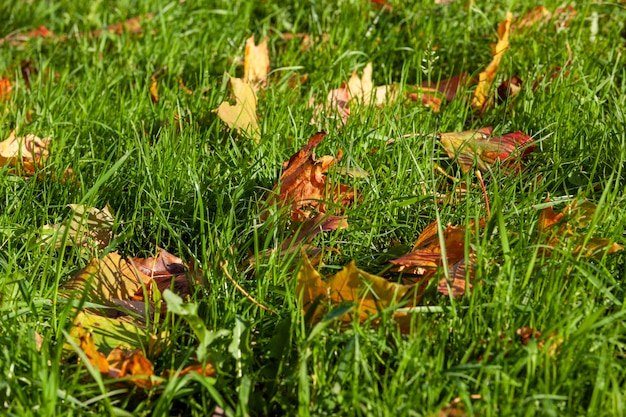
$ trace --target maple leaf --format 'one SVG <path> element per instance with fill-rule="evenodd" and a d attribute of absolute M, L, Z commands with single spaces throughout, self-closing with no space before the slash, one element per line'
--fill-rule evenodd
<path fill-rule="evenodd" d="M 55 247 L 58 248 L 64 245 L 70 245 L 103 249 L 107 246 L 112 238 L 112 229 L 114 222 L 114 217 L 108 205 L 101 209 L 90 207 L 83 205 L 72 204 L 68 205 L 73 212 L 71 218 L 66 222 L 62 224 L 57 224 L 52 226 L 44 225 L 42 231 L 42 235 L 39 241 L 42 244 L 49 244 L 53 242 Z M 66 235 L 67 239 L 63 240 Z"/>
<path fill-rule="evenodd" d="M 312 317 L 313 322 L 319 321 L 327 311 L 323 302 L 329 302 L 333 307 L 345 302 L 354 303 L 354 312 L 362 323 L 371 315 L 396 304 L 409 293 L 413 286 L 397 284 L 375 275 L 370 274 L 357 268 L 355 262 L 351 262 L 338 273 L 324 281 L 319 273 L 315 270 L 305 254 L 302 255 L 303 262 L 297 276 L 298 284 L 298 293 L 301 297 L 302 307 L 305 315 Z M 346 313 L 340 317 L 345 322 L 351 322 L 351 313 Z"/>
<path fill-rule="evenodd" d="M 432 108 L 433 112 L 439 112 L 442 101 L 450 102 L 455 98 L 461 88 L 465 87 L 469 83 L 470 79 L 469 75 L 466 72 L 453 77 L 435 82 L 424 81 L 417 91 L 409 92 L 408 97 L 413 101 L 420 101 L 424 105 Z"/>
<path fill-rule="evenodd" d="M 260 130 L 258 124 L 256 112 L 257 104 L 257 98 L 254 88 L 248 83 L 238 78 L 230 77 L 230 83 L 235 99 L 235 104 L 233 105 L 225 101 L 220 104 L 218 108 L 214 110 L 220 119 L 224 121 L 230 128 L 246 134 L 252 138 L 258 143 L 260 139 Z"/>
<path fill-rule="evenodd" d="M 155 291 L 154 284 L 161 292 L 169 288 L 174 280 L 174 290 L 181 295 L 188 295 L 192 292 L 188 278 L 193 282 L 194 278 L 187 277 L 186 268 L 182 273 L 178 273 L 184 267 L 173 259 L 179 259 L 162 250 L 160 254 L 156 259 L 138 259 L 139 267 L 136 267 L 133 261 L 128 261 L 120 256 L 117 252 L 111 252 L 101 259 L 96 258 L 64 284 L 61 289 L 63 295 L 83 297 L 88 301 L 114 307 L 119 306 L 145 315 L 144 288 L 146 289 L 146 294 L 151 298 Z M 195 271 L 195 282 L 199 284 L 202 280 L 200 271 Z M 158 268 L 162 266 L 171 275 L 167 275 Z M 145 266 L 153 264 L 152 274 Z M 155 270 L 161 275 L 155 277 Z"/>
<path fill-rule="evenodd" d="M 465 259 L 465 238 L 466 228 L 462 226 L 454 226 L 449 224 L 443 231 L 443 239 L 445 247 L 446 262 L 449 267 L 449 280 L 445 277 L 441 278 L 437 286 L 437 291 L 445 295 L 459 296 L 465 293 L 467 280 L 471 289 L 475 274 L 476 256 L 470 248 L 468 259 Z M 438 232 L 438 222 L 433 220 L 422 232 L 410 252 L 398 258 L 388 261 L 397 266 L 393 271 L 408 274 L 420 276 L 420 294 L 433 276 L 442 269 L 444 260 Z M 479 227 L 485 227 L 482 219 L 479 223 Z"/>
<path fill-rule="evenodd" d="M 522 168 L 521 160 L 534 149 L 533 141 L 530 136 L 518 131 L 500 136 L 491 136 L 492 127 L 478 129 L 480 130 L 446 133 L 439 134 L 440 141 L 450 158 L 457 161 L 463 173 L 467 173 L 474 165 L 482 172 L 488 172 L 498 161 L 509 171 L 519 172 Z"/>
<path fill-rule="evenodd" d="M 594 237 L 588 238 L 585 230 L 590 226 L 595 214 L 597 207 L 592 203 L 586 200 L 574 201 L 563 209 L 560 213 L 556 213 L 552 207 L 547 207 L 542 210 L 539 217 L 538 231 L 547 241 L 546 245 L 552 248 L 565 245 L 570 241 L 572 245 L 572 255 L 576 257 L 579 255 L 600 258 L 604 253 L 611 254 L 623 250 L 623 246 L 611 241 L 610 239 Z M 549 255 L 551 251 L 547 250 L 543 252 Z"/>
<path fill-rule="evenodd" d="M 392 86 L 382 86 L 374 87 L 372 80 L 373 67 L 371 62 L 364 67 L 361 78 L 354 70 L 348 83 L 344 83 L 341 88 L 331 90 L 328 94 L 325 106 L 321 104 L 315 107 L 314 117 L 310 122 L 314 124 L 321 116 L 340 118 L 345 125 L 350 114 L 349 102 L 355 102 L 363 106 L 369 106 L 373 104 L 380 107 L 386 103 L 392 103 L 397 97 Z M 312 99 L 310 105 L 314 106 L 316 100 Z"/>
<path fill-rule="evenodd" d="M 279 208 L 289 206 L 292 220 L 298 222 L 304 221 L 312 217 L 316 213 L 327 213 L 327 202 L 332 202 L 345 207 L 354 201 L 354 191 L 348 186 L 342 184 L 332 187 L 327 183 L 327 178 L 325 174 L 329 168 L 341 159 L 341 150 L 337 158 L 325 156 L 316 160 L 313 152 L 315 147 L 326 137 L 326 132 L 318 132 L 309 139 L 308 143 L 295 154 L 283 166 L 283 172 L 278 182 L 275 186 L 267 202 L 268 207 L 276 203 Z"/>
<path fill-rule="evenodd" d="M 252 85 L 253 85 L 255 90 L 258 90 L 259 85 L 265 86 L 267 83 L 267 78 L 270 68 L 270 62 L 267 43 L 267 38 L 265 38 L 257 45 L 255 45 L 254 36 L 252 36 L 247 39 L 244 53 L 244 74 L 243 81 Z"/>
<path fill-rule="evenodd" d="M 509 47 L 509 33 L 513 16 L 511 12 L 507 12 L 506 17 L 498 26 L 497 32 L 498 36 L 498 42 L 494 45 L 492 45 L 492 60 L 486 68 L 479 75 L 479 80 L 472 101 L 472 106 L 477 109 L 483 109 L 486 103 L 493 80 L 494 79 L 504 53 Z"/>
<path fill-rule="evenodd" d="M 23 172 L 26 174 L 33 175 L 38 167 L 42 166 L 44 160 L 48 157 L 49 153 L 48 148 L 51 140 L 49 137 L 43 139 L 30 133 L 23 137 L 17 137 L 16 134 L 17 129 L 14 129 L 6 140 L 0 143 L 0 167 L 7 165 L 16 167 L 18 173 Z"/>

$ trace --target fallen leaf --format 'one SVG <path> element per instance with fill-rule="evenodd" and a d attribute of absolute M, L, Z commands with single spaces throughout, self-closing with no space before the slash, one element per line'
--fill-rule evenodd
<path fill-rule="evenodd" d="M 337 204 L 339 209 L 352 203 L 354 199 L 354 192 L 349 186 L 341 184 L 333 187 L 328 183 L 326 174 L 330 167 L 341 159 L 341 150 L 337 158 L 325 156 L 316 160 L 313 152 L 315 148 L 326 136 L 326 132 L 318 132 L 310 138 L 308 143 L 295 154 L 283 166 L 283 172 L 278 182 L 275 186 L 267 202 L 269 207 L 275 204 L 280 208 L 289 206 L 291 219 L 297 222 L 303 222 L 319 213 L 327 213 L 329 202 Z"/>
<path fill-rule="evenodd" d="M 449 267 L 449 281 L 445 276 L 438 281 L 437 291 L 442 294 L 448 296 L 452 294 L 453 297 L 461 296 L 465 294 L 467 285 L 472 289 L 475 275 L 476 263 L 476 255 L 470 252 L 468 261 L 462 259 Z M 467 267 L 469 264 L 469 275 L 467 272 Z"/>
<path fill-rule="evenodd" d="M 301 297 L 302 308 L 306 316 L 311 316 L 313 322 L 319 321 L 327 311 L 326 307 L 328 302 L 333 307 L 345 302 L 354 303 L 354 314 L 357 314 L 361 322 L 365 320 L 371 315 L 400 302 L 409 292 L 414 287 L 409 285 L 403 285 L 390 282 L 384 278 L 370 274 L 357 268 L 355 262 L 351 262 L 338 273 L 324 281 L 321 276 L 313 267 L 307 257 L 303 254 L 303 262 L 298 275 L 298 293 Z M 349 312 L 341 316 L 343 321 L 350 322 L 352 313 Z M 312 307 L 315 311 L 309 311 Z"/>
<path fill-rule="evenodd" d="M 556 27 L 567 27 L 571 22 L 577 13 L 573 6 L 569 5 L 565 7 L 556 9 L 553 13 L 545 7 L 541 5 L 539 5 L 520 18 L 516 19 L 512 24 L 511 31 L 513 33 L 530 28 L 536 25 L 543 25 L 553 20 L 557 20 Z"/>
<path fill-rule="evenodd" d="M 531 338 L 538 338 L 541 336 L 541 332 L 537 330 L 535 330 L 529 327 L 523 327 L 516 330 L 516 335 L 520 336 L 522 345 L 526 346 Z"/>
<path fill-rule="evenodd" d="M 156 286 L 160 294 L 167 289 L 172 289 L 174 293 L 183 296 L 191 295 L 193 290 L 192 285 L 202 285 L 204 282 L 201 270 L 194 270 L 191 266 L 189 267 L 179 258 L 173 255 L 161 248 L 158 248 L 159 254 L 153 258 L 132 258 L 131 262 L 135 268 L 150 278 L 150 282 L 146 285 L 145 292 L 143 287 L 137 289 L 133 297 L 133 301 L 144 301 L 145 297 L 152 300 L 154 293 L 154 286 Z"/>
<path fill-rule="evenodd" d="M 492 53 L 493 57 L 486 69 L 479 74 L 479 80 L 472 101 L 472 106 L 476 109 L 482 109 L 487 102 L 491 86 L 498 69 L 504 53 L 509 47 L 509 38 L 510 28 L 513 17 L 512 13 L 509 11 L 506 15 L 506 19 L 499 24 L 497 32 L 498 36 L 498 42 L 494 45 L 492 45 Z"/>
<path fill-rule="evenodd" d="M 497 89 L 497 98 L 500 103 L 508 101 L 513 98 L 517 96 L 521 91 L 522 87 L 522 80 L 516 75 L 511 78 L 502 82 Z"/>
<path fill-rule="evenodd" d="M 530 136 L 518 131 L 500 136 L 491 136 L 492 128 L 488 127 L 479 130 L 447 133 L 439 134 L 440 141 L 450 158 L 456 160 L 463 173 L 467 173 L 475 165 L 482 172 L 487 172 L 498 163 L 508 171 L 520 172 L 522 168 L 521 160 L 534 149 L 533 141 Z"/>
<path fill-rule="evenodd" d="M 549 248 L 564 247 L 570 247 L 573 256 L 602 257 L 604 253 L 609 254 L 621 251 L 624 247 L 609 239 L 594 237 L 588 238 L 588 229 L 594 217 L 597 206 L 586 200 L 576 200 L 564 208 L 560 213 L 556 213 L 552 207 L 547 207 L 542 210 L 539 217 L 538 232 Z M 550 255 L 550 250 L 543 250 L 546 255 Z"/>
<path fill-rule="evenodd" d="M 234 106 L 225 101 L 215 110 L 219 118 L 227 124 L 229 128 L 237 130 L 238 132 L 247 134 L 258 143 L 260 139 L 260 130 L 258 124 L 256 112 L 257 104 L 257 98 L 253 87 L 248 83 L 238 78 L 229 77 L 235 100 Z"/>
<path fill-rule="evenodd" d="M 256 91 L 260 85 L 264 87 L 267 83 L 267 78 L 270 68 L 270 62 L 267 43 L 267 38 L 265 38 L 257 45 L 255 45 L 254 35 L 247 39 L 244 54 L 244 74 L 243 81 L 253 86 Z"/>
<path fill-rule="evenodd" d="M 14 129 L 6 140 L 0 143 L 0 167 L 7 165 L 15 167 L 18 173 L 24 172 L 26 174 L 33 175 L 38 167 L 42 166 L 44 161 L 49 155 L 50 138 L 41 138 L 32 134 L 21 137 L 16 136 L 16 129 Z"/>
<path fill-rule="evenodd" d="M 343 84 L 340 88 L 332 90 L 328 93 L 327 99 L 325 104 L 315 105 L 315 100 L 312 98 L 309 104 L 311 107 L 315 107 L 314 115 L 311 121 L 312 125 L 322 118 L 338 118 L 345 124 L 350 115 L 350 110 L 349 103 L 354 102 L 366 107 L 372 105 L 381 106 L 387 103 L 392 103 L 398 98 L 392 86 L 382 86 L 374 87 L 372 79 L 373 67 L 371 62 L 364 67 L 361 78 L 354 70 L 349 82 Z"/>
<path fill-rule="evenodd" d="M 0 40 L 0 45 L 6 43 L 12 46 L 21 46 L 23 45 L 32 39 L 41 38 L 54 38 L 54 34 L 45 26 L 40 26 L 32 30 L 22 34 L 11 34 L 1 39 Z"/>
<path fill-rule="evenodd" d="M 159 101 L 158 90 L 158 85 L 157 78 L 153 75 L 151 78 L 150 93 L 151 99 L 153 103 L 157 103 Z"/>
<path fill-rule="evenodd" d="M 135 268 L 116 252 L 111 252 L 101 259 L 94 258 L 87 266 L 70 278 L 61 288 L 61 292 L 66 295 L 84 297 L 86 301 L 112 306 L 116 305 L 112 300 L 116 299 L 131 300 L 137 290 L 150 284 L 150 277 Z"/>
<path fill-rule="evenodd" d="M 89 247 L 103 249 L 107 246 L 112 238 L 112 228 L 114 224 L 114 217 L 109 206 L 99 209 L 82 205 L 71 204 L 67 206 L 72 210 L 72 215 L 70 219 L 64 223 L 51 226 L 47 225 L 43 226 L 42 235 L 38 241 L 42 244 L 49 244 L 53 243 L 56 248 L 63 246 L 76 246 Z"/>
<path fill-rule="evenodd" d="M 443 260 L 438 231 L 438 225 L 436 220 L 425 228 L 420 235 L 411 251 L 405 255 L 390 261 L 393 265 L 398 265 L 397 272 L 400 272 L 417 275 L 433 275 L 442 264 Z M 456 264 L 464 258 L 465 252 L 465 227 L 448 225 L 443 232 L 443 238 L 445 245 L 447 262 L 451 266 Z M 462 279 L 465 280 L 464 274 Z"/>
<path fill-rule="evenodd" d="M 11 83 L 10 79 L 6 78 L 0 77 L 0 101 L 8 101 L 10 98 L 11 92 L 12 90 Z"/>

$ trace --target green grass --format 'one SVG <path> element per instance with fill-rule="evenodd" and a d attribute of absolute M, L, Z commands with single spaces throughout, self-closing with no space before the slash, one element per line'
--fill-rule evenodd
<path fill-rule="evenodd" d="M 432 169 L 435 161 L 452 175 L 465 177 L 431 136 L 414 136 L 384 147 L 385 141 L 407 134 L 456 131 L 492 125 L 499 133 L 520 130 L 533 136 L 538 144 L 521 175 L 503 176 L 499 171 L 487 176 L 492 215 L 483 234 L 467 238 L 477 255 L 477 282 L 471 295 L 452 300 L 429 289 L 421 304 L 434 307 L 416 313 L 411 334 L 401 335 L 386 311 L 378 328 L 367 322 L 342 328 L 332 319 L 315 327 L 307 325 L 297 303 L 295 272 L 299 262 L 272 256 L 249 268 L 244 262 L 250 255 L 279 246 L 289 234 L 283 221 L 261 221 L 261 203 L 280 175 L 281 165 L 321 127 L 311 125 L 310 97 L 320 100 L 368 62 L 374 62 L 374 84 L 414 85 L 467 72 L 475 76 L 491 59 L 489 44 L 496 41 L 496 27 L 509 7 L 518 17 L 537 4 L 458 1 L 444 7 L 426 2 L 396 2 L 389 13 L 364 0 L 295 2 L 166 1 L 135 2 L 2 2 L 0 37 L 45 25 L 58 36 L 84 33 L 151 12 L 142 37 L 130 34 L 72 38 L 64 42 L 35 39 L 23 46 L 0 45 L 0 75 L 13 80 L 11 100 L 0 105 L 0 141 L 17 125 L 23 132 L 52 137 L 51 156 L 40 179 L 19 177 L 0 167 L 0 415 L 210 415 L 218 404 L 230 415 L 435 415 L 457 397 L 468 415 L 555 415 L 625 416 L 626 366 L 626 261 L 623 252 L 595 259 L 573 256 L 570 247 L 542 257 L 537 242 L 538 209 L 548 196 L 561 202 L 585 197 L 599 206 L 588 234 L 626 243 L 626 155 L 624 5 L 615 3 L 572 2 L 578 13 L 569 27 L 556 31 L 550 23 L 526 36 L 513 36 L 498 77 L 521 76 L 525 88 L 512 106 L 488 110 L 482 118 L 473 117 L 466 100 L 456 99 L 436 113 L 416 103 L 400 102 L 382 109 L 362 109 L 342 128 L 332 121 L 323 124 L 329 134 L 317 151 L 318 156 L 344 151 L 341 167 L 361 167 L 370 173 L 368 178 L 331 177 L 354 186 L 361 194 L 358 204 L 348 209 L 350 228 L 317 236 L 314 243 L 341 251 L 324 256 L 326 276 L 354 259 L 359 267 L 377 274 L 387 265 L 378 258 L 397 242 L 411 246 L 425 226 L 439 216 L 441 223 L 466 224 L 486 214 L 482 192 L 474 191 L 453 205 L 439 205 L 421 189 L 442 190 L 448 181 Z M 126 256 L 152 256 L 157 245 L 202 267 L 207 285 L 192 298 L 207 329 L 234 331 L 209 345 L 208 355 L 218 368 L 216 378 L 178 377 L 151 391 L 115 384 L 62 351 L 73 317 L 71 306 L 56 300 L 59 287 L 93 258 L 115 250 Z M 262 137 L 260 145 L 227 130 L 212 111 L 229 95 L 225 74 L 240 75 L 245 39 L 252 34 L 269 37 L 272 81 L 258 101 Z M 42 226 L 67 220 L 71 203 L 114 208 L 117 238 L 99 253 L 79 248 L 56 249 L 36 244 Z M 157 372 L 193 364 L 199 342 L 187 325 L 169 315 L 157 330 L 170 330 L 170 344 L 151 358 Z M 231 274 L 247 292 L 279 313 L 274 316 L 251 303 L 227 280 L 219 265 L 227 259 Z M 299 41 L 284 41 L 281 33 L 330 34 L 302 53 Z M 523 347 L 515 330 L 525 326 L 541 330 L 546 347 L 533 340 Z M 160 101 L 154 105 L 149 96 L 150 75 L 166 67 L 159 81 Z M 27 89 L 19 68 L 25 59 L 37 69 Z M 70 166 L 81 184 L 58 181 Z M 308 82 L 291 88 L 288 77 L 307 73 Z M 551 354 L 548 336 L 554 332 L 564 339 Z M 179 76 L 195 94 L 186 95 L 177 84 Z M 40 352 L 35 349 L 35 331 L 45 339 Z M 594 18 L 599 23 L 595 41 L 591 41 Z M 551 11 L 562 4 L 550 1 L 544 5 Z M 537 89 L 529 88 L 542 75 Z"/>

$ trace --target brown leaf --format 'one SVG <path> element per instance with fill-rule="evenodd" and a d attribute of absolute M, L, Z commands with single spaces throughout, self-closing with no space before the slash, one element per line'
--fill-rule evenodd
<path fill-rule="evenodd" d="M 50 138 L 40 138 L 32 134 L 29 134 L 23 137 L 16 137 L 16 133 L 17 129 L 14 129 L 6 140 L 0 143 L 0 167 L 7 165 L 16 167 L 18 173 L 22 172 L 29 175 L 33 175 L 38 167 L 42 166 L 44 161 L 49 155 Z"/>
<path fill-rule="evenodd" d="M 341 271 L 324 281 L 321 276 L 313 267 L 307 257 L 303 255 L 303 263 L 298 274 L 298 293 L 301 297 L 302 307 L 305 314 L 311 315 L 313 323 L 319 321 L 327 311 L 324 302 L 329 302 L 333 307 L 343 302 L 350 302 L 355 304 L 353 312 L 358 315 L 360 321 L 366 320 L 371 314 L 375 314 L 386 308 L 396 304 L 414 287 L 393 283 L 381 277 L 370 274 L 357 268 L 354 260 Z M 342 316 L 342 320 L 347 322 L 351 321 L 351 312 Z M 314 307 L 315 311 L 309 313 L 309 309 Z"/>
<path fill-rule="evenodd" d="M 347 186 L 342 184 L 332 188 L 327 182 L 327 178 L 325 174 L 331 166 L 341 159 L 341 150 L 337 158 L 325 156 L 316 160 L 313 152 L 315 148 L 326 136 L 326 132 L 318 132 L 310 138 L 308 144 L 303 147 L 284 164 L 282 174 L 267 202 L 268 207 L 276 204 L 279 208 L 289 206 L 292 221 L 303 222 L 319 213 L 327 213 L 327 202 L 337 203 L 340 207 L 344 207 L 352 203 L 354 199 L 354 191 Z"/>
<path fill-rule="evenodd" d="M 246 133 L 258 143 L 260 139 L 260 131 L 256 114 L 257 102 L 257 98 L 254 88 L 248 83 L 238 78 L 230 78 L 230 82 L 235 99 L 234 106 L 227 102 L 222 102 L 218 108 L 214 110 L 221 119 L 232 129 L 234 129 L 241 133 Z"/>
<path fill-rule="evenodd" d="M 412 250 L 406 255 L 390 261 L 393 264 L 401 266 L 396 271 L 418 275 L 432 275 L 442 264 L 442 254 L 438 232 L 437 221 L 434 221 L 422 232 Z M 444 231 L 443 237 L 446 249 L 446 255 L 448 264 L 452 266 L 456 264 L 464 258 L 465 230 L 465 226 L 456 226 L 448 225 Z M 465 281 L 465 276 L 463 272 L 463 281 Z"/>
<path fill-rule="evenodd" d="M 567 27 L 571 22 L 577 13 L 573 6 L 569 5 L 562 8 L 557 8 L 553 13 L 541 4 L 522 17 L 515 20 L 511 28 L 511 32 L 515 32 L 530 28 L 536 25 L 543 25 L 553 20 L 557 20 L 556 25 L 558 27 Z"/>
<path fill-rule="evenodd" d="M 541 332 L 537 330 L 533 330 L 532 328 L 528 327 L 523 327 L 516 330 L 516 334 L 521 338 L 521 341 L 522 345 L 526 346 L 531 338 L 538 338 L 541 336 Z"/>
<path fill-rule="evenodd" d="M 476 109 L 483 109 L 483 106 L 487 103 L 487 99 L 489 95 L 491 86 L 496 74 L 504 53 L 509 47 L 509 34 L 513 16 L 511 12 L 507 12 L 506 19 L 499 24 L 497 32 L 498 36 L 498 43 L 492 46 L 492 52 L 493 58 L 489 65 L 479 75 L 479 80 L 472 101 L 472 106 Z"/>
<path fill-rule="evenodd" d="M 253 86 L 255 90 L 258 90 L 259 85 L 266 86 L 267 82 L 267 77 L 270 70 L 270 62 L 267 42 L 267 38 L 265 38 L 257 45 L 255 45 L 254 36 L 247 39 L 244 54 L 244 74 L 243 81 Z"/>
<path fill-rule="evenodd" d="M 456 132 L 439 134 L 440 141 L 450 158 L 456 160 L 464 174 L 468 172 L 475 165 L 482 172 L 487 172 L 499 162 L 508 171 L 519 172 L 522 168 L 521 160 L 534 149 L 533 141 L 530 136 L 518 131 L 500 136 L 491 136 L 492 128 L 488 127 L 473 131 Z"/>
<path fill-rule="evenodd" d="M 438 292 L 449 297 L 451 291 L 453 297 L 461 296 L 465 294 L 466 290 L 466 284 L 469 284 L 469 288 L 473 287 L 472 283 L 475 276 L 476 263 L 475 261 L 476 257 L 474 253 L 470 253 L 468 263 L 463 258 L 449 268 L 449 273 L 450 279 L 449 281 L 444 277 L 439 281 L 437 289 Z M 467 265 L 469 264 L 469 273 L 466 278 Z"/>

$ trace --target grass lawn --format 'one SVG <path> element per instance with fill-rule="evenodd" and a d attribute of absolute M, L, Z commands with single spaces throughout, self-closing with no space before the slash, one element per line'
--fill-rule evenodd
<path fill-rule="evenodd" d="M 524 29 L 520 23 L 540 2 L 453 1 L 448 4 L 391 1 L 391 8 L 364 0 L 308 1 L 137 1 L 87 2 L 34 0 L 1 2 L 0 8 L 0 142 L 18 126 L 18 136 L 50 137 L 49 156 L 34 166 L 34 176 L 0 156 L 0 415 L 135 415 L 245 415 L 500 416 L 563 415 L 622 416 L 626 414 L 626 256 L 609 248 L 626 244 L 626 9 L 623 2 L 546 1 L 542 18 Z M 465 226 L 460 244 L 472 290 L 454 298 L 437 290 L 456 269 L 441 260 L 418 303 L 401 299 L 359 320 L 360 302 L 319 303 L 327 315 L 306 314 L 297 289 L 301 241 L 291 252 L 281 253 L 281 245 L 295 233 L 288 209 L 279 210 L 268 198 L 287 160 L 322 128 L 328 134 L 316 149 L 317 156 L 344 154 L 325 174 L 329 185 L 346 184 L 356 195 L 353 204 L 328 203 L 327 213 L 347 215 L 349 226 L 315 235 L 307 247 L 324 249 L 317 269 L 328 278 L 354 260 L 361 270 L 407 284 L 406 275 L 393 272 L 389 261 L 408 252 L 426 226 L 436 221 L 435 246 L 445 240 L 446 225 Z M 139 302 L 63 295 L 82 269 L 108 256 L 155 257 L 158 246 L 192 264 L 199 282 L 181 302 L 168 291 Z M 436 134 L 489 127 L 498 135 L 519 131 L 532 136 L 534 147 L 516 171 L 494 162 L 483 170 L 484 194 L 474 168 L 466 170 L 447 154 Z M 242 78 L 245 42 L 251 35 L 268 41 L 271 70 L 266 86 L 257 91 L 260 140 L 228 128 L 213 111 L 225 100 L 232 100 L 228 75 Z M 492 59 L 491 45 L 498 40 L 497 28 L 510 9 L 515 20 L 490 91 L 515 75 L 523 81 L 520 93 L 477 111 L 471 103 L 477 82 L 470 82 L 449 102 L 438 92 L 439 110 L 421 103 L 421 86 L 465 73 L 476 80 Z M 322 115 L 309 103 L 319 103 L 372 62 L 374 85 L 393 85 L 400 98 L 377 106 L 351 101 L 348 120 Z M 141 351 L 154 367 L 155 382 L 149 387 L 99 371 L 82 345 L 91 333 L 103 354 L 118 344 Z M 69 222 L 73 215 L 69 204 L 112 209 L 112 238 L 101 244 L 70 245 L 70 228 L 46 241 L 44 226 Z M 99 321 L 77 337 L 77 313 L 104 321 L 107 302 L 138 310 L 103 330 Z M 544 218 L 550 207 L 565 218 L 547 231 Z M 212 372 L 181 372 L 197 363 Z M 42 26 L 54 35 L 45 37 L 30 32 Z M 398 313 L 406 313 L 407 325 L 397 326 Z M 124 28 L 114 25 L 139 17 Z"/>

